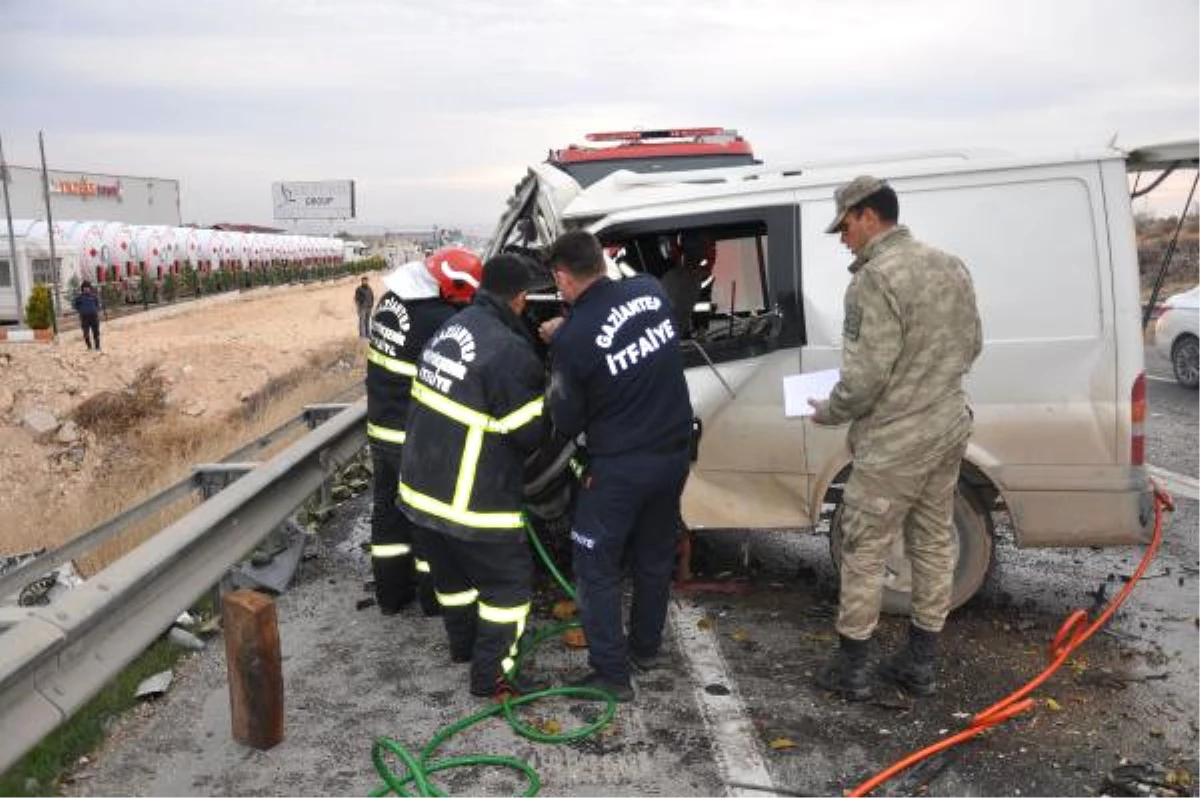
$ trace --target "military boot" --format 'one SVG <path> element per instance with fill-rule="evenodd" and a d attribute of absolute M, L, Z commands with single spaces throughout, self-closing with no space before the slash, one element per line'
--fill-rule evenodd
<path fill-rule="evenodd" d="M 839 649 L 831 660 L 817 675 L 817 684 L 821 687 L 849 700 L 858 701 L 867 699 L 871 694 L 871 687 L 867 671 L 867 660 L 871 638 L 863 640 L 855 640 L 839 634 Z"/>
<path fill-rule="evenodd" d="M 903 688 L 912 695 L 923 697 L 933 695 L 936 689 L 933 671 L 936 653 L 937 633 L 925 630 L 910 623 L 907 646 L 884 659 L 879 666 L 880 677 Z"/>

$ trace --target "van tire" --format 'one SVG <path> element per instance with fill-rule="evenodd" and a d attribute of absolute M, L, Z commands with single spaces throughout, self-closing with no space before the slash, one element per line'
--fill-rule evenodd
<path fill-rule="evenodd" d="M 1184 387 L 1191 388 L 1197 388 L 1200 383 L 1200 346 L 1195 336 L 1185 334 L 1178 337 L 1172 346 L 1171 357 L 1174 375 L 1178 383 Z"/>
<path fill-rule="evenodd" d="M 960 480 L 954 502 L 954 524 L 958 534 L 959 554 L 952 586 L 950 610 L 959 607 L 975 595 L 983 585 L 991 568 L 993 551 L 993 532 L 991 519 L 974 490 Z M 903 538 L 901 534 L 888 560 L 887 573 L 897 575 L 898 585 L 884 583 L 881 612 L 897 615 L 908 615 L 911 611 L 910 581 L 911 571 L 905 558 L 902 566 L 896 567 L 895 558 L 902 556 Z M 834 565 L 840 567 L 841 533 L 841 521 L 844 505 L 839 503 L 830 522 L 830 550 Z"/>

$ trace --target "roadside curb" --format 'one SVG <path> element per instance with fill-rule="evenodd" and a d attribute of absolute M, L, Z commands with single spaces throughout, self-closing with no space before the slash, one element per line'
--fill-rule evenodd
<path fill-rule="evenodd" d="M 0 342 L 29 343 L 52 343 L 55 339 L 52 329 L 38 329 L 34 330 L 21 328 L 0 328 Z"/>

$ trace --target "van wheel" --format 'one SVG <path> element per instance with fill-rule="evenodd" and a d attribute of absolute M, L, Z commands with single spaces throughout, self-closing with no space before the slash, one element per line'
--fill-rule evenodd
<path fill-rule="evenodd" d="M 955 609 L 969 600 L 983 586 L 992 562 L 993 540 L 991 520 L 974 491 L 960 481 L 954 503 L 954 523 L 958 539 L 959 552 L 952 585 L 950 609 Z M 905 553 L 903 535 L 899 534 L 886 560 L 882 611 L 889 614 L 906 615 L 911 612 L 911 565 Z M 830 526 L 830 551 L 835 565 L 840 567 L 841 539 L 841 521 L 844 505 L 839 504 L 833 515 Z"/>
<path fill-rule="evenodd" d="M 1181 335 L 1172 346 L 1171 357 L 1175 378 L 1183 387 L 1196 388 L 1200 383 L 1200 346 L 1196 337 L 1189 335 Z"/>

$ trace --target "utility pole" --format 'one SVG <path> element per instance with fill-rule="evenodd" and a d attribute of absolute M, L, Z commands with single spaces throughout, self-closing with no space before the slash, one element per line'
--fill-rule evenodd
<path fill-rule="evenodd" d="M 50 264 L 52 280 L 52 292 L 51 299 L 53 331 L 56 336 L 58 331 L 57 322 L 58 311 L 59 271 L 55 247 L 53 218 L 52 218 L 48 175 L 45 154 L 43 132 L 39 131 L 38 137 L 41 160 L 43 191 L 46 209 L 47 225 L 47 231 L 50 253 Z"/>
<path fill-rule="evenodd" d="M 0 141 L 0 185 L 2 185 L 11 261 L 10 262 L 10 274 L 13 282 L 16 298 L 18 317 L 23 325 L 25 301 L 22 291 L 19 265 L 17 261 L 17 257 L 9 191 L 8 187 L 10 179 L 7 163 L 3 152 L 2 141 Z"/>

